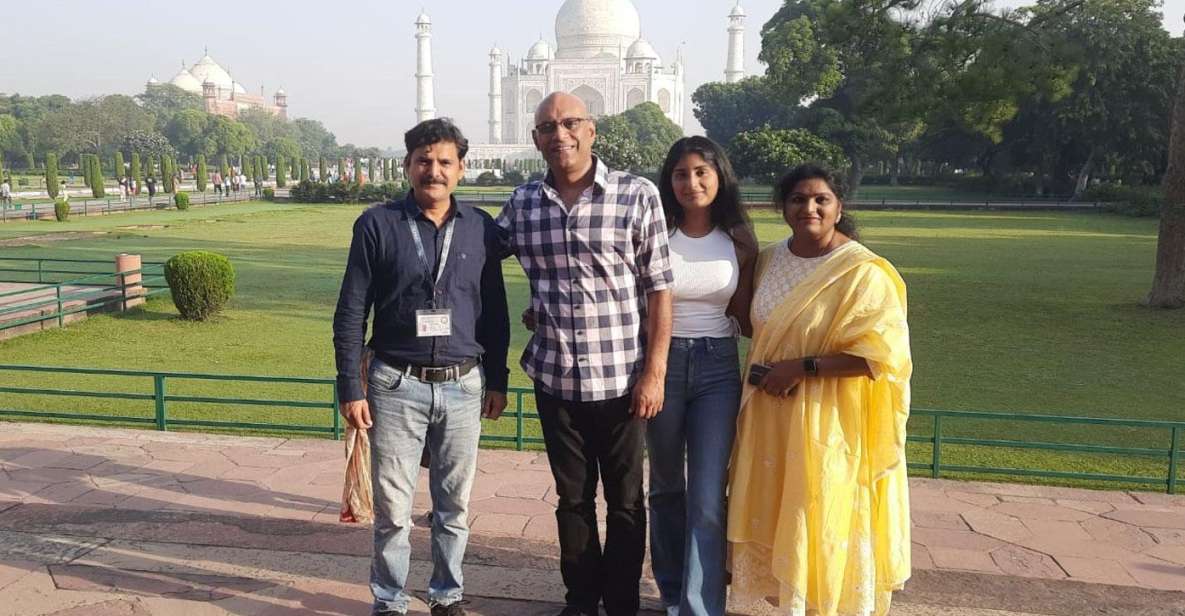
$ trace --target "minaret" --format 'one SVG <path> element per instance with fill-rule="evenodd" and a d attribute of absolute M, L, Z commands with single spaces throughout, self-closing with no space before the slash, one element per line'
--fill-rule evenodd
<path fill-rule="evenodd" d="M 725 71 L 725 81 L 730 84 L 744 79 L 744 20 L 746 15 L 738 0 L 736 4 L 729 14 L 729 25 L 728 29 L 729 41 L 727 64 Z"/>
<path fill-rule="evenodd" d="M 502 137 L 502 75 L 501 75 L 503 60 L 502 52 L 496 46 L 490 51 L 489 114 L 489 143 L 494 144 L 501 143 Z"/>
<path fill-rule="evenodd" d="M 416 108 L 417 122 L 421 122 L 435 117 L 431 52 L 430 40 L 431 36 L 431 22 L 426 13 L 422 12 L 416 20 L 417 60 L 417 70 L 416 74 L 417 88 L 417 104 Z"/>

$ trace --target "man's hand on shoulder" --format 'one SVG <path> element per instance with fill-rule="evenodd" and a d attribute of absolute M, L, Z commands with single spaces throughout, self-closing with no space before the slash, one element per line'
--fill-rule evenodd
<path fill-rule="evenodd" d="M 369 429 L 373 424 L 367 400 L 360 400 L 347 402 L 341 405 L 340 411 L 342 415 L 347 421 L 350 426 L 359 429 Z"/>
<path fill-rule="evenodd" d="M 507 405 L 507 393 L 487 390 L 484 397 L 482 407 L 482 417 L 486 419 L 496 420 L 501 416 Z"/>

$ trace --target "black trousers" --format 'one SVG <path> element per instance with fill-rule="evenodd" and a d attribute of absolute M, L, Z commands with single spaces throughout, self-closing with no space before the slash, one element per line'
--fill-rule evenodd
<path fill-rule="evenodd" d="M 535 394 L 548 456 L 558 495 L 557 518 L 561 557 L 561 574 L 567 590 L 566 603 L 594 615 L 598 613 L 597 606 L 602 601 L 608 616 L 635 616 L 639 608 L 639 586 L 644 556 L 646 519 L 643 486 L 643 447 L 646 423 L 630 414 L 630 396 L 599 402 L 574 402 L 562 400 L 545 393 L 536 385 Z M 598 535 L 595 501 L 599 477 L 607 505 L 606 535 L 603 550 Z"/>

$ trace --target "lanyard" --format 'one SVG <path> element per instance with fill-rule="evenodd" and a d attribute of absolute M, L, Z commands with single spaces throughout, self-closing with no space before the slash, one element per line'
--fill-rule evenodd
<path fill-rule="evenodd" d="M 433 289 L 438 284 L 443 274 L 451 245 L 456 219 L 455 211 L 452 217 L 446 226 L 445 234 L 435 276 L 432 274 L 415 217 L 413 216 L 408 217 L 408 221 L 419 259 L 427 276 L 432 281 Z"/>

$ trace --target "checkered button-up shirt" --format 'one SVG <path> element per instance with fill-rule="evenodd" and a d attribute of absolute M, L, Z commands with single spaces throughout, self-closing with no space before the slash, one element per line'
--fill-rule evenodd
<path fill-rule="evenodd" d="M 665 222 L 658 189 L 648 179 L 610 170 L 596 159 L 595 182 L 572 207 L 566 206 L 548 180 L 528 183 L 515 190 L 496 221 L 508 234 L 509 250 L 518 256 L 532 289 L 531 307 L 536 317 L 536 331 L 524 351 L 521 363 L 524 370 L 545 392 L 568 401 L 602 401 L 627 395 L 644 365 L 646 294 L 668 288 L 673 281 Z"/>

